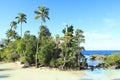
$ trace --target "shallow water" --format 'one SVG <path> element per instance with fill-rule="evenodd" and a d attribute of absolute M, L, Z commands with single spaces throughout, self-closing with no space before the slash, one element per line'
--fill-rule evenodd
<path fill-rule="evenodd" d="M 101 63 L 103 63 L 103 61 L 95 60 L 90 60 L 89 55 L 85 55 L 85 56 L 87 59 L 87 61 L 88 65 L 92 65 L 95 66 Z"/>
<path fill-rule="evenodd" d="M 120 70 L 108 69 L 96 69 L 92 71 L 89 70 L 85 72 L 85 76 L 82 76 L 84 77 L 79 80 L 120 80 Z"/>
<path fill-rule="evenodd" d="M 88 69 L 85 73 L 85 77 L 84 75 L 80 80 L 120 80 L 120 69 L 94 69 L 93 71 L 89 70 Z M 102 61 L 98 61 L 96 60 L 92 61 L 89 59 L 89 55 L 84 55 L 86 56 L 88 65 L 92 65 L 95 66 L 100 63 L 102 63 Z"/>

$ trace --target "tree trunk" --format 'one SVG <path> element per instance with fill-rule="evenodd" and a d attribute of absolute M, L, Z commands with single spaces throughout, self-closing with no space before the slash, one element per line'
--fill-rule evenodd
<path fill-rule="evenodd" d="M 64 69 L 66 62 L 65 56 L 64 58 L 64 64 L 62 66 L 62 71 Z"/>
<path fill-rule="evenodd" d="M 22 37 L 22 21 L 21 23 L 21 39 Z"/>
<path fill-rule="evenodd" d="M 38 36 L 37 44 L 36 53 L 36 58 L 35 65 L 36 63 L 36 68 L 38 68 L 38 60 L 37 62 L 38 58 L 38 55 L 37 57 L 38 52 L 38 48 L 39 40 L 39 33 Z"/>

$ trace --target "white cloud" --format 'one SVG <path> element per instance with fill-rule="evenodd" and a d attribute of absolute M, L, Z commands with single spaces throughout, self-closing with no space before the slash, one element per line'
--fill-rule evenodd
<path fill-rule="evenodd" d="M 120 48 L 120 42 L 119 44 L 120 39 L 117 39 L 113 36 L 115 35 L 105 34 L 105 33 L 91 32 L 92 33 L 88 32 L 90 33 L 85 33 L 86 41 L 84 45 L 85 47 L 85 49 L 90 50 L 119 50 Z"/>
<path fill-rule="evenodd" d="M 100 39 L 107 39 L 113 37 L 111 35 L 102 33 L 94 32 L 89 33 L 91 32 L 87 33 L 85 33 L 85 35 L 87 38 Z"/>
<path fill-rule="evenodd" d="M 119 20 L 114 19 L 110 18 L 104 18 L 103 21 L 104 25 L 108 27 L 116 27 L 120 25 Z"/>
<path fill-rule="evenodd" d="M 98 41 L 99 40 L 91 42 L 88 43 L 88 41 L 85 45 L 85 48 L 89 50 L 89 49 L 92 50 L 120 50 L 120 44 L 118 40 L 108 40 Z"/>

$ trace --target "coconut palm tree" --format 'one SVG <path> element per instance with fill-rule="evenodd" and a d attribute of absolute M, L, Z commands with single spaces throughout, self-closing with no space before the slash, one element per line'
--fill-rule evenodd
<path fill-rule="evenodd" d="M 49 19 L 49 8 L 47 8 L 43 6 L 38 6 L 39 11 L 34 11 L 34 13 L 38 16 L 35 16 L 35 18 L 36 20 L 40 18 L 41 18 L 42 21 L 41 20 L 41 25 L 42 27 L 42 22 L 44 22 L 45 24 L 46 20 L 46 17 L 49 21 L 50 17 Z M 36 68 L 37 66 L 37 57 L 38 49 L 39 39 L 39 35 L 38 38 L 37 44 L 36 55 Z"/>
<path fill-rule="evenodd" d="M 13 31 L 13 27 L 15 30 L 17 27 L 17 22 L 16 21 L 12 21 L 10 24 L 11 28 L 10 30 L 11 32 L 9 34 L 11 33 L 11 36 L 12 40 L 16 38 L 17 34 L 15 31 L 14 29 Z M 8 29 L 8 31 L 9 31 L 9 30 Z"/>
<path fill-rule="evenodd" d="M 36 20 L 40 18 L 41 18 L 42 22 L 46 22 L 46 17 L 49 21 L 50 17 L 49 19 L 49 8 L 47 8 L 43 6 L 38 6 L 39 11 L 34 11 L 34 12 L 37 16 L 35 18 Z"/>
<path fill-rule="evenodd" d="M 8 39 L 11 40 L 15 39 L 17 36 L 17 32 L 16 34 L 15 30 L 9 29 L 6 33 Z"/>
<path fill-rule="evenodd" d="M 13 28 L 16 29 L 17 27 L 17 22 L 16 21 L 13 21 L 10 23 L 11 29 Z"/>
<path fill-rule="evenodd" d="M 26 19 L 27 21 L 26 14 L 22 13 L 18 13 L 18 16 L 15 18 L 18 19 L 17 23 L 19 24 L 20 22 L 21 26 L 21 39 L 22 37 L 22 25 L 23 21 L 25 23 L 27 23 Z"/>

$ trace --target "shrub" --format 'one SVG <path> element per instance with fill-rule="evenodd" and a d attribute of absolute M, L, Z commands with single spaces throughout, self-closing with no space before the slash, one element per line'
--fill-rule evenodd
<path fill-rule="evenodd" d="M 26 59 L 23 55 L 21 58 L 20 56 L 20 61 L 21 63 L 25 63 L 26 61 Z"/>
<path fill-rule="evenodd" d="M 104 62 L 105 62 L 105 66 L 107 67 L 112 66 L 118 66 L 120 61 L 120 52 L 118 53 L 114 53 L 111 55 L 107 56 Z"/>

